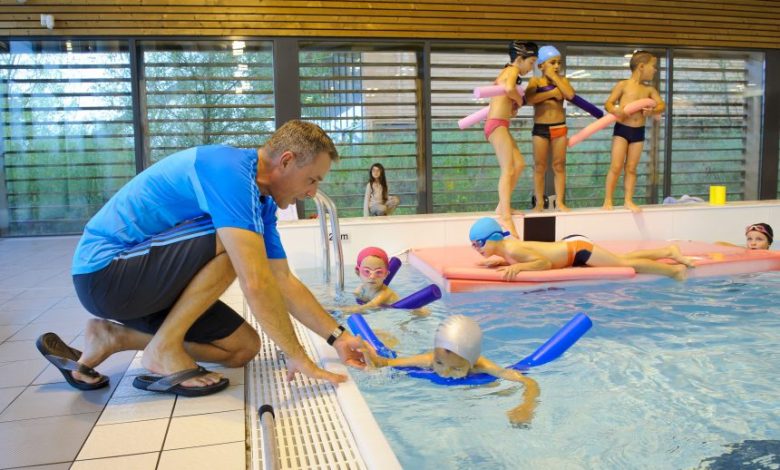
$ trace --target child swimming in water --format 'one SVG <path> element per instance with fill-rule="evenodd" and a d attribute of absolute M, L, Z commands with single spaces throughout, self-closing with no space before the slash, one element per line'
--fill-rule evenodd
<path fill-rule="evenodd" d="M 354 292 L 355 298 L 364 304 L 340 308 L 343 312 L 348 313 L 364 312 L 373 309 L 389 306 L 399 300 L 398 294 L 384 283 L 389 273 L 389 260 L 386 252 L 379 247 L 366 247 L 358 253 L 355 273 L 359 276 L 361 283 Z M 431 312 L 425 308 L 419 308 L 411 311 L 414 315 L 425 316 Z"/>
<path fill-rule="evenodd" d="M 638 273 L 663 275 L 681 281 L 686 278 L 687 268 L 694 266 L 690 258 L 683 256 L 675 244 L 656 249 L 640 250 L 621 255 L 613 253 L 580 235 L 571 235 L 558 242 L 548 242 L 522 241 L 505 238 L 509 233 L 504 232 L 496 221 L 490 218 L 481 218 L 472 225 L 469 235 L 473 247 L 486 258 L 496 255 L 503 259 L 487 259 L 481 265 L 492 267 L 502 266 L 505 280 L 511 280 L 523 271 L 537 271 L 585 266 L 598 267 L 631 267 Z M 680 264 L 668 264 L 657 261 L 666 258 L 671 259 Z"/>
<path fill-rule="evenodd" d="M 745 232 L 746 241 L 745 248 L 752 250 L 768 250 L 773 242 L 773 229 L 769 224 L 761 222 L 761 223 L 752 224 L 746 227 Z M 719 245 L 730 246 L 739 246 L 732 243 L 720 241 L 715 243 Z"/>
<path fill-rule="evenodd" d="M 453 315 L 444 320 L 437 329 L 434 339 L 434 350 L 425 353 L 408 357 L 386 358 L 378 355 L 373 347 L 364 341 L 362 351 L 367 364 L 371 364 L 375 367 L 417 367 L 430 369 L 443 378 L 463 378 L 470 374 L 483 373 L 510 381 L 523 383 L 524 387 L 523 400 L 520 405 L 506 413 L 513 424 L 528 424 L 532 420 L 540 390 L 537 382 L 516 370 L 504 368 L 481 355 L 482 331 L 478 324 L 472 319 L 462 315 Z"/>

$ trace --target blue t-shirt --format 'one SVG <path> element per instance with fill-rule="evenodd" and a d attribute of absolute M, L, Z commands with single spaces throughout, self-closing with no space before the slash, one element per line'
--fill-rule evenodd
<path fill-rule="evenodd" d="M 276 225 L 276 202 L 269 196 L 262 196 L 256 183 L 257 149 L 242 149 L 218 145 L 191 148 L 174 154 L 153 165 L 132 179 L 115 194 L 87 224 L 73 258 L 72 275 L 95 272 L 109 265 L 113 259 L 125 251 L 185 221 L 204 216 L 210 216 L 214 228 L 231 227 L 249 230 L 263 235 L 267 256 L 272 259 L 282 259 L 286 257 Z"/>

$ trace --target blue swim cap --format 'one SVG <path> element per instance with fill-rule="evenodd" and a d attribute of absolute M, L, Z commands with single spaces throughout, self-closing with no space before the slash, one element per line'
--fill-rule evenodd
<path fill-rule="evenodd" d="M 477 220 L 471 227 L 469 234 L 470 241 L 474 241 L 480 239 L 492 240 L 497 241 L 502 240 L 505 236 L 502 228 L 496 220 L 488 217 Z"/>
<path fill-rule="evenodd" d="M 546 61 L 552 58 L 557 56 L 561 56 L 561 53 L 555 47 L 550 45 L 545 45 L 547 46 L 542 46 L 539 50 L 538 60 L 537 61 L 537 65 L 541 65 Z"/>

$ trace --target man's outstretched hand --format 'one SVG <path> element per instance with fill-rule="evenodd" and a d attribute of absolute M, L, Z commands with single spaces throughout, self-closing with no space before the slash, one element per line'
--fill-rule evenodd
<path fill-rule="evenodd" d="M 347 377 L 344 375 L 333 373 L 319 367 L 307 356 L 296 359 L 290 358 L 285 359 L 288 371 L 287 376 L 287 381 L 292 381 L 297 373 L 299 372 L 308 377 L 315 379 L 319 379 L 326 380 L 335 385 L 346 381 Z"/>
<path fill-rule="evenodd" d="M 334 342 L 333 346 L 336 350 L 343 364 L 356 368 L 361 369 L 365 368 L 366 366 L 361 349 L 363 346 L 361 339 L 345 332 Z"/>

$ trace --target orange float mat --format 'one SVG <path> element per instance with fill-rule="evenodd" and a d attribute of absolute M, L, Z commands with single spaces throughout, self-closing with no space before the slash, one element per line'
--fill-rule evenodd
<path fill-rule="evenodd" d="M 646 275 L 637 275 L 632 268 L 623 267 L 607 268 L 585 267 L 522 272 L 512 281 L 504 281 L 498 269 L 482 267 L 477 264 L 485 258 L 469 246 L 440 247 L 412 249 L 409 254 L 409 262 L 441 287 L 449 292 L 460 292 L 501 289 L 526 290 L 548 285 L 567 285 L 611 281 L 626 282 L 655 279 L 660 276 Z M 647 241 L 597 241 L 598 245 L 616 253 L 625 253 L 637 250 L 652 249 L 674 244 L 678 246 L 683 254 L 693 258 L 696 267 L 688 270 L 688 278 L 723 276 L 753 272 L 780 270 L 780 252 L 764 250 L 748 250 L 744 248 L 723 246 L 709 243 L 692 241 Z"/>

